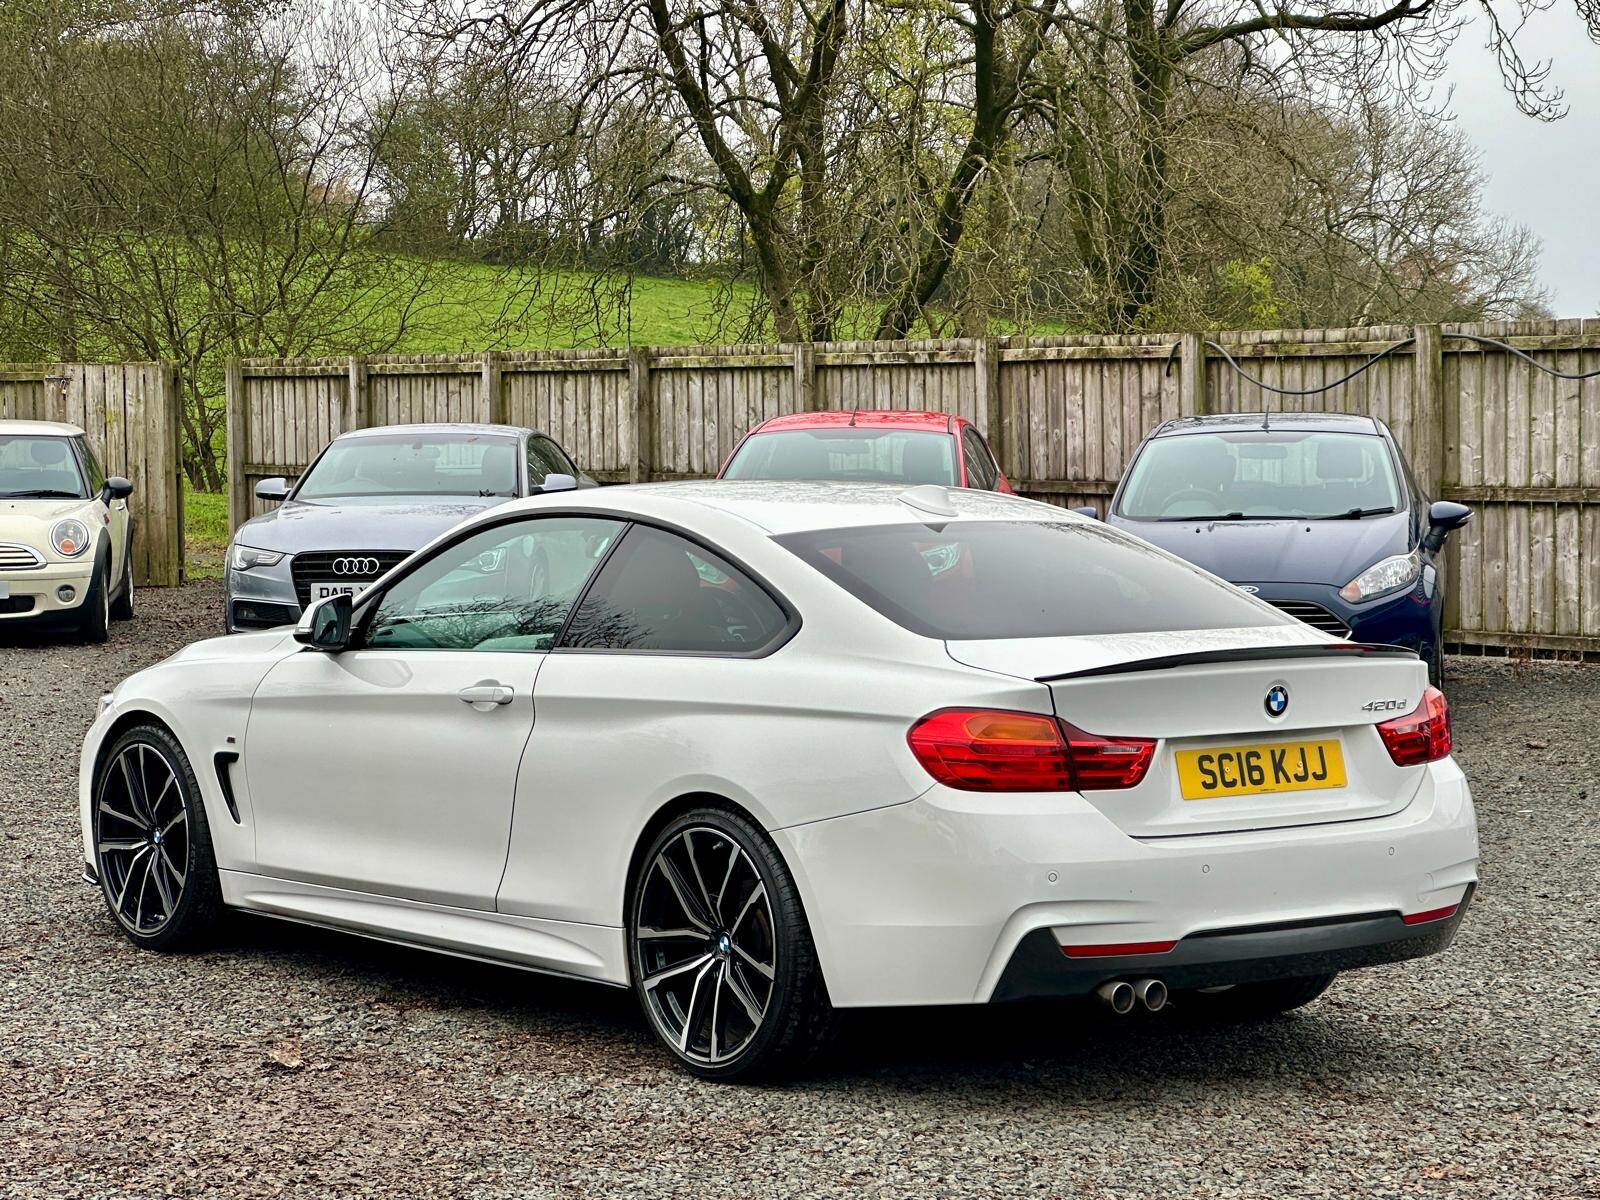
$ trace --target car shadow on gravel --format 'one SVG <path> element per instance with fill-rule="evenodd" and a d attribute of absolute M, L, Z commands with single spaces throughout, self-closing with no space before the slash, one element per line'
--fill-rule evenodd
<path fill-rule="evenodd" d="M 1197 1084 L 1228 1086 L 1255 1079 L 1340 1076 L 1355 1071 L 1385 1073 L 1386 1050 L 1349 1037 L 1345 1022 L 1319 1013 L 1319 1007 L 1254 1024 L 1218 1027 L 1189 1022 L 1178 1007 L 1159 1014 L 1114 1017 L 1087 1001 L 1040 1001 L 996 1005 L 848 1011 L 842 1014 L 837 1036 L 813 1067 L 787 1088 L 984 1088 L 1009 1091 L 1035 1073 L 1048 1072 L 1055 1086 L 1074 1079 L 1089 1091 L 1138 1084 L 1154 1092 Z M 630 991 L 492 965 L 309 927 L 241 915 L 228 942 L 231 953 L 260 957 L 288 976 L 302 977 L 321 992 L 331 988 L 387 1009 L 440 1014 L 468 1012 L 514 1033 L 567 1037 L 620 1074 L 635 1077 L 642 1065 L 672 1073 L 666 1054 L 656 1048 Z"/>

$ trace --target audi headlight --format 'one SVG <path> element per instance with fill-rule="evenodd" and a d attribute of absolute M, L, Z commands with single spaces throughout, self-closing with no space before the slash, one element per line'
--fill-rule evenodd
<path fill-rule="evenodd" d="M 69 518 L 57 522 L 51 530 L 50 541 L 57 554 L 70 558 L 80 556 L 88 546 L 90 541 L 89 530 L 83 521 Z"/>
<path fill-rule="evenodd" d="M 1421 559 L 1417 550 L 1407 554 L 1392 556 L 1379 561 L 1340 589 L 1339 596 L 1349 602 L 1360 602 L 1409 587 L 1415 582 L 1421 572 Z"/>
<path fill-rule="evenodd" d="M 257 567 L 268 567 L 276 565 L 283 559 L 285 553 L 259 549 L 240 544 L 234 544 L 229 551 L 229 566 L 236 571 L 247 571 Z"/>

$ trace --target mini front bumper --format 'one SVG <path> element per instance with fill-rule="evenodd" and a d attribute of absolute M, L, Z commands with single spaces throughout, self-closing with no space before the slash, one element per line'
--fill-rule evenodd
<path fill-rule="evenodd" d="M 1296 827 L 1142 840 L 1130 837 L 1090 804 L 1073 794 L 977 794 L 935 787 L 911 803 L 774 831 L 773 837 L 796 875 L 831 998 L 839 1007 L 971 1003 L 1020 994 L 1015 979 L 1000 988 L 1023 944 L 1047 946 L 1172 942 L 1191 946 L 1168 964 L 1183 966 L 1204 940 L 1279 930 L 1265 956 L 1257 943 L 1234 942 L 1244 959 L 1322 954 L 1318 930 L 1342 925 L 1357 938 L 1385 943 L 1401 916 L 1459 904 L 1477 880 L 1478 839 L 1470 791 L 1458 767 L 1448 759 L 1428 765 L 1411 804 L 1389 817 Z M 1140 962 L 1085 959 L 1086 978 L 1121 977 Z M 1069 973 L 1073 962 L 1058 950 L 1051 964 Z M 1424 939 L 1412 944 L 1423 954 L 1442 947 Z M 1302 962 L 1272 967 L 1302 974 Z"/>
<path fill-rule="evenodd" d="M 76 619 L 89 592 L 95 564 L 92 554 L 81 560 L 50 562 L 43 566 L 21 571 L 0 571 L 0 585 L 5 585 L 6 599 L 0 602 L 0 621 L 61 621 Z M 71 598 L 63 600 L 59 593 L 64 586 L 72 589 Z"/>

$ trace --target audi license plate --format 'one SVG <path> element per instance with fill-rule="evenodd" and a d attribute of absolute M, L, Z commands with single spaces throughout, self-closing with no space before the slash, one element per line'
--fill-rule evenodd
<path fill-rule="evenodd" d="M 312 581 L 308 584 L 310 602 L 315 602 L 337 594 L 348 594 L 353 596 L 357 594 L 367 586 L 366 582 L 354 583 L 350 582 Z"/>
<path fill-rule="evenodd" d="M 1347 785 L 1341 747 L 1338 739 L 1235 746 L 1176 752 L 1181 796 L 1187 800 L 1338 788 Z"/>

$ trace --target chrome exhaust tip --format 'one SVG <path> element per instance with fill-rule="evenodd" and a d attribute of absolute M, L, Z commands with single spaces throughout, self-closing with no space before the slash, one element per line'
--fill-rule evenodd
<path fill-rule="evenodd" d="M 1147 978 L 1136 982 L 1132 986 L 1137 999 L 1147 1011 L 1156 1012 L 1165 1007 L 1169 997 L 1167 986 L 1159 979 Z"/>
<path fill-rule="evenodd" d="M 1103 983 L 1095 989 L 1096 996 L 1116 1014 L 1125 1015 L 1131 1012 L 1137 1001 L 1134 987 L 1126 981 L 1116 980 Z"/>

